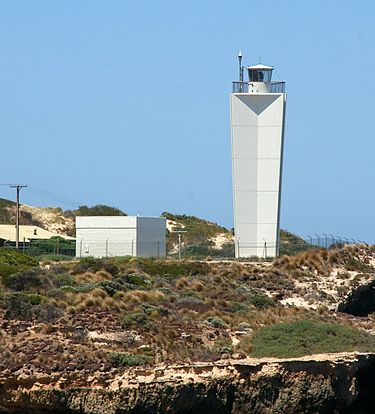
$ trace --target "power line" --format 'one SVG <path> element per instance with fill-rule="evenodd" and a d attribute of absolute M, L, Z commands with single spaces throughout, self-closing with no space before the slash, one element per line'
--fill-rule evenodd
<path fill-rule="evenodd" d="M 31 193 L 38 195 L 46 199 L 52 200 L 53 201 L 57 201 L 62 204 L 72 207 L 77 208 L 83 204 L 65 197 L 56 194 L 38 187 L 34 185 L 28 185 L 28 187 Z M 9 186 L 15 185 L 12 183 L 0 183 L 0 186 Z"/>
<path fill-rule="evenodd" d="M 57 201 L 60 203 L 71 207 L 78 208 L 83 203 L 78 203 L 78 202 L 51 192 L 40 188 L 34 185 L 30 185 L 29 188 L 31 189 L 31 193 L 33 193 L 40 196 L 53 201 Z"/>

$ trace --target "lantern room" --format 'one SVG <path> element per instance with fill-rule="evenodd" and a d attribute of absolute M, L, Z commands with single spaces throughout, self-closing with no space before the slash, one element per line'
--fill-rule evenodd
<path fill-rule="evenodd" d="M 248 66 L 247 68 L 249 80 L 249 82 L 259 82 L 270 83 L 272 78 L 272 74 L 273 68 L 274 67 L 261 64 L 256 64 L 258 65 Z"/>

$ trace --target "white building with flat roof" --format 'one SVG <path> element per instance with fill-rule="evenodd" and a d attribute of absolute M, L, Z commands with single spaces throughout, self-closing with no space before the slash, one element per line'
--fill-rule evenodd
<path fill-rule="evenodd" d="M 279 245 L 279 225 L 284 129 L 285 111 L 286 104 L 285 83 L 272 81 L 272 75 L 273 67 L 260 64 L 247 67 L 248 80 L 244 80 L 241 53 L 239 59 L 240 74 L 239 81 L 233 82 L 233 92 L 230 97 L 231 111 L 231 125 L 234 221 L 235 247 L 236 257 L 273 257 L 278 255 Z"/>
<path fill-rule="evenodd" d="M 156 257 L 162 257 L 166 255 L 166 219 L 162 217 L 113 216 L 76 216 L 76 257 L 85 257 L 90 256 L 98 258 L 103 257 L 125 256 Z"/>

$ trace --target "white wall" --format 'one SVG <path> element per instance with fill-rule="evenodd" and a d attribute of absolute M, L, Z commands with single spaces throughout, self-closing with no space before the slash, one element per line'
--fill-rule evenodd
<path fill-rule="evenodd" d="M 236 245 L 236 257 L 266 256 L 276 256 L 278 240 L 282 158 L 283 142 L 283 126 L 286 94 L 260 93 L 248 93 L 246 94 L 231 94 L 231 121 L 234 221 Z"/>
<path fill-rule="evenodd" d="M 166 251 L 165 244 L 166 222 L 165 218 L 147 218 L 131 216 L 78 216 L 76 219 L 76 257 L 83 257 L 89 256 L 98 257 L 107 257 L 131 255 L 134 256 L 164 256 Z"/>

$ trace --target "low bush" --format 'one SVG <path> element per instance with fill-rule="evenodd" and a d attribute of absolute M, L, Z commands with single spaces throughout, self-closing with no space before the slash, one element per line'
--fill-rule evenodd
<path fill-rule="evenodd" d="M 215 341 L 215 345 L 214 348 L 217 353 L 222 354 L 230 354 L 230 356 L 233 352 L 233 347 L 231 342 L 230 339 L 224 338 L 219 338 L 219 339 Z"/>
<path fill-rule="evenodd" d="M 215 328 L 217 328 L 222 329 L 227 327 L 227 325 L 221 318 L 216 316 L 211 316 L 213 317 L 208 317 L 205 321 L 205 323 Z"/>
<path fill-rule="evenodd" d="M 349 271 L 355 271 L 363 273 L 374 273 L 375 271 L 375 269 L 371 266 L 367 264 L 352 258 L 345 264 L 345 269 Z"/>
<path fill-rule="evenodd" d="M 63 315 L 64 312 L 59 308 L 49 303 L 42 303 L 32 308 L 32 312 L 33 318 L 46 323 L 51 322 L 59 317 Z"/>
<path fill-rule="evenodd" d="M 29 294 L 27 295 L 29 299 L 29 300 L 32 305 L 37 305 L 41 304 L 42 300 L 42 296 L 38 294 Z"/>
<path fill-rule="evenodd" d="M 314 322 L 305 320 L 295 322 L 278 324 L 261 328 L 254 337 L 253 342 L 253 349 L 251 355 L 255 357 L 279 357 L 284 358 L 297 357 L 314 354 L 358 351 L 363 352 L 375 352 L 375 337 L 365 332 L 352 327 L 336 324 Z"/>
<path fill-rule="evenodd" d="M 123 277 L 123 281 L 128 284 L 133 285 L 134 285 L 137 287 L 144 287 L 142 288 L 150 287 L 150 282 L 144 276 L 135 274 L 131 274 Z"/>
<path fill-rule="evenodd" d="M 49 278 L 48 278 L 43 270 L 39 268 L 35 268 L 23 271 L 3 278 L 4 285 L 10 289 L 17 291 L 38 291 L 45 288 L 51 288 L 54 286 Z"/>
<path fill-rule="evenodd" d="M 3 279 L 12 274 L 30 269 L 34 267 L 38 266 L 38 262 L 30 256 L 21 253 L 15 250 L 8 248 L 0 248 L 0 278 Z"/>
<path fill-rule="evenodd" d="M 162 306 L 156 306 L 146 303 L 145 303 L 140 306 L 140 307 L 145 314 L 150 315 L 154 315 L 156 314 L 163 317 L 167 316 L 170 314 L 170 310 Z"/>
<path fill-rule="evenodd" d="M 80 258 L 80 262 L 75 265 L 72 270 L 74 274 L 78 274 L 88 272 L 94 273 L 99 271 L 104 270 L 114 276 L 118 273 L 118 268 L 114 265 L 104 259 L 99 259 L 91 257 Z"/>
<path fill-rule="evenodd" d="M 5 317 L 7 319 L 31 320 L 33 315 L 32 310 L 32 305 L 28 295 L 19 292 L 15 293 L 8 294 L 5 298 L 5 304 L 6 308 Z"/>
<path fill-rule="evenodd" d="M 16 292 L 5 295 L 4 300 L 6 309 L 5 316 L 6 319 L 16 319 L 29 321 L 32 320 L 38 320 L 44 322 L 48 322 L 52 321 L 63 314 L 63 311 L 50 303 L 43 303 L 43 299 L 40 295 L 34 294 L 26 294 L 22 292 Z"/>
<path fill-rule="evenodd" d="M 98 288 L 99 287 L 107 292 L 106 293 L 110 296 L 114 296 L 117 292 L 126 290 L 126 286 L 124 282 L 119 278 L 118 278 L 114 280 L 109 280 L 103 281 L 98 284 Z"/>
<path fill-rule="evenodd" d="M 250 324 L 246 322 L 242 322 L 238 325 L 238 329 L 244 331 L 251 331 L 252 329 Z"/>
<path fill-rule="evenodd" d="M 77 284 L 77 283 L 74 278 L 70 275 L 66 273 L 64 274 L 60 274 L 55 277 L 53 281 L 55 286 L 59 288 L 59 287 L 68 286 L 73 286 Z"/>
<path fill-rule="evenodd" d="M 267 296 L 263 294 L 257 293 L 256 292 L 252 294 L 249 297 L 246 302 L 250 305 L 252 305 L 259 309 L 263 309 L 267 308 L 271 306 L 275 306 L 275 302 L 272 299 Z"/>
<path fill-rule="evenodd" d="M 113 352 L 111 355 L 112 362 L 116 365 L 119 366 L 136 366 L 149 365 L 153 362 L 153 358 L 147 355 L 137 354 L 126 354 L 117 352 Z"/>
<path fill-rule="evenodd" d="M 247 312 L 248 308 L 249 307 L 245 304 L 240 302 L 234 301 L 228 303 L 227 310 L 228 312 L 235 313 L 239 312 L 243 313 Z"/>
<path fill-rule="evenodd" d="M 132 313 L 123 315 L 121 318 L 120 322 L 122 327 L 126 329 L 145 328 L 149 323 L 149 317 L 146 313 L 140 312 L 135 312 L 137 313 Z"/>

